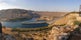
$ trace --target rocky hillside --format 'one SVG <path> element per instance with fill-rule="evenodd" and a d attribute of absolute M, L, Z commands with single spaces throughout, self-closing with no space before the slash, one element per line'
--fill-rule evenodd
<path fill-rule="evenodd" d="M 57 20 L 56 20 L 54 24 L 57 25 L 69 24 L 72 25 L 74 21 L 78 20 L 76 21 L 81 21 L 81 16 L 80 18 L 79 13 L 69 13 L 67 14 L 63 17 Z"/>
<path fill-rule="evenodd" d="M 50 40 L 81 40 L 81 35 L 80 37 L 81 33 L 81 18 L 78 13 L 70 13 L 61 18 L 57 20 L 56 21 L 52 26 L 53 27 L 51 31 Z"/>
<path fill-rule="evenodd" d="M 12 19 L 23 18 L 30 19 L 34 16 L 32 16 L 32 12 L 22 9 L 7 9 L 3 10 L 0 10 L 0 19 L 4 20 L 8 20 Z"/>
<path fill-rule="evenodd" d="M 39 18 L 41 16 L 35 12 L 36 11 L 22 9 L 3 9 L 5 10 L 0 10 L 0 19 L 4 20 L 17 19 L 24 18 L 28 19 L 35 18 Z"/>

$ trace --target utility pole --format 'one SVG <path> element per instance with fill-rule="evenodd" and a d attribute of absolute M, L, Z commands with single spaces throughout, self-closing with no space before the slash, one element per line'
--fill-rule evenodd
<path fill-rule="evenodd" d="M 81 16 L 81 6 L 80 4 L 79 12 L 79 16 Z"/>

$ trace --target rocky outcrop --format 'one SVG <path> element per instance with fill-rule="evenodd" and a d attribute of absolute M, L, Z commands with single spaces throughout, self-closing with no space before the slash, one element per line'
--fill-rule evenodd
<path fill-rule="evenodd" d="M 3 37 L 4 37 L 4 39 L 9 39 L 12 40 L 13 39 L 13 40 L 74 40 L 75 38 L 77 39 L 78 36 L 78 40 L 81 36 L 80 36 L 81 35 L 80 32 L 76 31 L 79 26 L 54 26 L 52 29 L 49 30 L 47 28 L 46 30 L 40 30 L 40 31 L 19 32 L 18 31 L 17 32 L 15 31 L 15 32 L 10 31 L 11 29 L 10 30 L 9 29 L 6 29 L 7 31 L 6 32 L 4 31 L 4 34 Z M 5 29 L 4 30 L 5 30 Z"/>
<path fill-rule="evenodd" d="M 68 40 L 81 40 L 81 24 L 79 24 L 79 28 L 78 26 L 75 30 L 72 31 Z"/>
<path fill-rule="evenodd" d="M 50 33 L 49 38 L 51 40 L 68 40 L 69 38 L 70 36 L 71 38 L 70 34 L 71 36 L 71 32 L 72 32 L 77 28 L 79 27 L 77 26 L 54 26 L 50 32 L 48 33 Z"/>

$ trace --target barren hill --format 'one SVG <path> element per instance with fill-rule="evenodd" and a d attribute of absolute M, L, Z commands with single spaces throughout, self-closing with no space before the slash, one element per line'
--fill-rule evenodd
<path fill-rule="evenodd" d="M 63 17 L 55 21 L 57 22 L 53 23 L 56 25 L 66 24 L 70 24 L 74 22 L 72 21 L 78 20 L 76 21 L 81 21 L 81 18 L 78 13 L 69 13 L 67 14 Z"/>
<path fill-rule="evenodd" d="M 69 12 L 36 12 L 40 15 L 43 16 L 54 17 L 59 17 L 63 16 Z"/>

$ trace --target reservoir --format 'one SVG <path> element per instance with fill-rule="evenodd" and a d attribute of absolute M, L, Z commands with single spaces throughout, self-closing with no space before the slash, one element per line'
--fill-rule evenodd
<path fill-rule="evenodd" d="M 7 27 L 12 28 L 34 28 L 41 27 L 45 27 L 49 25 L 49 24 L 45 22 L 47 21 L 36 21 L 34 19 L 27 21 L 15 22 L 10 22 L 12 21 L 8 22 L 10 21 L 6 22 L 0 22 L 3 24 L 1 25 Z M 33 20 L 33 21 L 32 22 L 32 20 Z"/>

